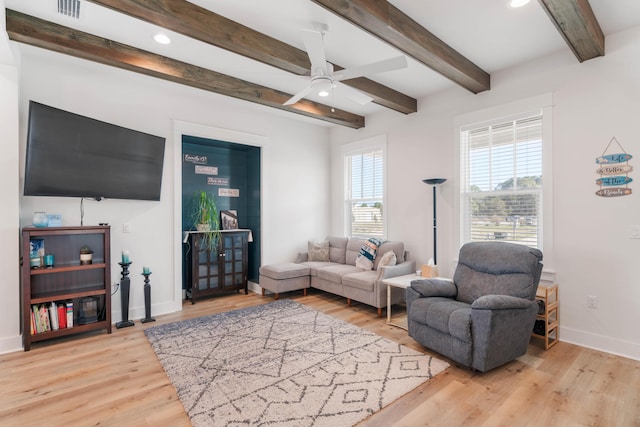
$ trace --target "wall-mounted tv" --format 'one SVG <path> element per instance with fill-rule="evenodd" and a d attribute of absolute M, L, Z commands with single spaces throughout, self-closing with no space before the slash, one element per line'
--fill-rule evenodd
<path fill-rule="evenodd" d="M 160 201 L 165 142 L 164 138 L 125 128 L 34 102 L 30 100 L 24 184 L 24 196 L 48 196 L 126 199 Z"/>

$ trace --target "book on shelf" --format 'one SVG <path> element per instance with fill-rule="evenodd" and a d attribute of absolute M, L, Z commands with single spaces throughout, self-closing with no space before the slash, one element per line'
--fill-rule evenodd
<path fill-rule="evenodd" d="M 51 302 L 48 309 L 49 311 L 49 317 L 52 331 L 53 330 L 58 330 L 59 328 L 58 315 L 57 307 L 55 302 Z"/>
<path fill-rule="evenodd" d="M 66 303 L 64 302 L 59 302 L 57 306 L 59 329 L 65 329 L 67 326 L 66 317 Z"/>
<path fill-rule="evenodd" d="M 69 328 L 73 327 L 73 320 L 74 316 L 73 303 L 72 301 L 68 301 L 66 304 L 66 320 L 67 328 Z"/>
<path fill-rule="evenodd" d="M 40 321 L 39 308 L 37 304 L 33 304 L 31 310 L 31 315 L 34 333 L 37 333 L 42 332 Z"/>
<path fill-rule="evenodd" d="M 49 314 L 48 310 L 45 305 L 46 304 L 40 304 L 39 308 L 39 312 L 41 321 L 42 331 L 45 332 L 50 330 L 52 328 L 50 327 Z"/>

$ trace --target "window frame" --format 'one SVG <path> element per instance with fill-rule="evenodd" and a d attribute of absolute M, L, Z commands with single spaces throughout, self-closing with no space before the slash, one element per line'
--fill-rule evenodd
<path fill-rule="evenodd" d="M 481 204 L 483 199 L 518 200 L 523 201 L 522 197 L 532 196 L 535 200 L 535 236 L 528 236 L 524 230 L 520 232 L 519 239 L 514 239 L 519 219 L 511 218 L 514 236 L 497 237 L 500 232 L 495 232 L 495 239 L 505 238 L 509 241 L 542 249 L 544 244 L 543 239 L 544 222 L 543 209 L 543 183 L 533 188 L 517 188 L 518 166 L 522 163 L 523 168 L 527 169 L 529 164 L 528 159 L 533 161 L 534 168 L 539 167 L 539 175 L 543 178 L 542 151 L 544 143 L 542 132 L 544 117 L 541 111 L 506 120 L 500 119 L 487 124 L 464 126 L 460 128 L 461 165 L 460 170 L 460 196 L 461 216 L 460 229 L 461 243 L 493 240 L 488 237 L 480 239 L 474 231 L 479 231 L 474 223 L 477 219 L 470 210 L 475 199 Z M 533 123 L 533 130 L 539 133 L 539 144 L 532 146 L 518 144 L 537 140 L 518 141 L 518 135 L 527 132 L 527 123 Z M 487 180 L 484 184 L 485 188 L 479 193 L 468 188 L 474 174 L 476 179 L 483 178 Z M 511 189 L 497 189 L 499 181 L 506 182 L 510 179 L 515 187 Z M 489 165 L 486 174 L 478 175 L 478 170 L 474 168 L 474 158 L 480 162 L 480 170 L 484 170 L 483 165 Z M 491 213 L 497 206 L 482 204 Z M 493 212 L 491 220 L 495 219 L 497 212 Z M 526 152 L 518 154 L 522 149 Z M 474 149 L 479 150 L 474 154 Z M 533 151 L 533 156 L 528 154 Z"/>
<path fill-rule="evenodd" d="M 458 178 L 454 185 L 454 191 L 457 196 L 454 200 L 454 208 L 457 224 L 454 228 L 454 241 L 458 243 L 456 250 L 464 244 L 464 237 L 463 230 L 465 226 L 462 199 L 463 195 L 462 190 L 462 163 L 463 157 L 461 135 L 462 130 L 507 122 L 538 114 L 542 114 L 542 196 L 541 205 L 542 221 L 539 225 L 539 248 L 543 251 L 545 259 L 545 269 L 552 268 L 554 261 L 553 192 L 553 179 L 552 156 L 553 149 L 552 132 L 552 109 L 553 101 L 551 92 L 542 95 L 457 116 L 454 121 L 455 139 L 455 173 Z M 452 258 L 457 259 L 457 252 Z"/>
<path fill-rule="evenodd" d="M 345 236 L 360 238 L 377 237 L 371 236 L 353 235 L 352 231 L 351 210 L 351 204 L 354 199 L 351 198 L 351 185 L 352 179 L 350 161 L 351 156 L 380 150 L 382 154 L 382 193 L 381 202 L 383 207 L 382 222 L 382 239 L 386 239 L 388 219 L 387 198 L 387 139 L 386 135 L 379 135 L 370 138 L 343 145 L 341 151 L 343 166 L 342 168 L 343 172 L 343 230 Z"/>

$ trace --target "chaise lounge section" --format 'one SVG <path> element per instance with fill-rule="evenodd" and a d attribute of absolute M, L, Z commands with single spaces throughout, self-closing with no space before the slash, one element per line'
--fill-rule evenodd
<path fill-rule="evenodd" d="M 339 237 L 329 237 L 325 242 L 317 243 L 309 242 L 309 251 L 298 254 L 297 262 L 260 266 L 260 284 L 262 288 L 274 293 L 277 300 L 280 293 L 296 290 L 305 290 L 311 287 L 347 298 L 348 306 L 354 300 L 377 308 L 380 317 L 383 309 L 387 304 L 387 289 L 381 282 L 386 278 L 415 273 L 415 261 L 409 260 L 402 241 L 385 241 L 375 248 L 375 256 L 370 267 L 362 261 L 363 248 L 372 247 L 371 239 Z M 391 304 L 405 301 L 404 290 L 393 288 Z"/>

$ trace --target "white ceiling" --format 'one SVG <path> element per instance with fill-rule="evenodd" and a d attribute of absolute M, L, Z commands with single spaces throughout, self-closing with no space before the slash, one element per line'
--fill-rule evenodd
<path fill-rule="evenodd" d="M 560 51 L 573 55 L 561 36 L 536 0 L 519 9 L 509 8 L 507 0 L 389 0 L 394 5 L 453 48 L 490 74 Z M 117 13 L 85 0 L 81 0 L 81 19 L 73 19 L 57 13 L 57 0 L 4 0 L 6 7 L 21 12 L 216 71 L 293 94 L 305 87 L 308 83 L 305 79 L 175 33 L 164 31 L 173 39 L 170 45 L 158 45 L 152 38 L 161 28 Z M 329 29 L 325 37 L 326 60 L 347 68 L 397 56 L 402 53 L 308 0 L 192 0 L 191 2 L 296 47 L 304 50 L 300 29 L 313 29 L 313 22 L 327 23 Z M 367 77 L 417 99 L 456 85 L 410 57 L 408 69 L 373 75 Z M 640 25 L 640 0 L 589 0 L 605 36 Z M 361 106 L 335 93 L 331 106 L 365 116 L 380 111 L 384 108 L 375 104 Z M 311 98 L 316 101 L 328 103 L 320 98 Z"/>

